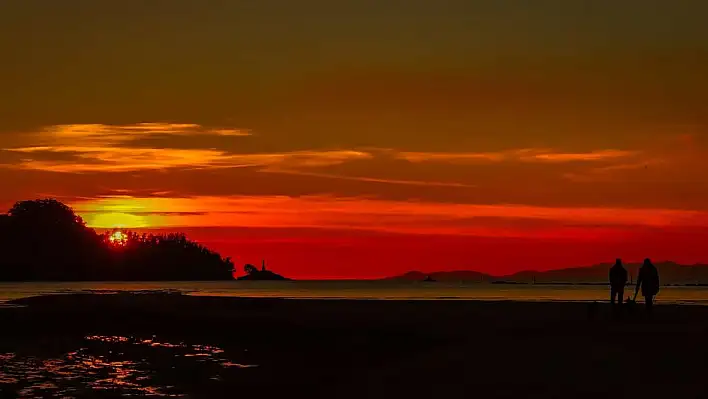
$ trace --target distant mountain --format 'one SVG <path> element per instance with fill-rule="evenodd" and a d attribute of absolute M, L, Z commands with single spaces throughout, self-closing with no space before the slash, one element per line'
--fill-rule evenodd
<path fill-rule="evenodd" d="M 582 267 L 578 267 L 545 271 L 524 271 L 504 276 L 493 276 L 474 271 L 463 271 L 435 272 L 427 273 L 416 271 L 409 272 L 403 275 L 387 278 L 386 280 L 422 281 L 428 276 L 437 281 L 466 281 L 473 282 L 485 281 L 524 282 L 549 283 L 604 283 L 608 281 L 608 274 L 611 263 Z M 662 285 L 671 284 L 708 284 L 708 264 L 683 265 L 667 261 L 655 263 L 660 275 Z M 637 263 L 624 264 L 634 282 L 641 264 Z"/>
<path fill-rule="evenodd" d="M 585 267 L 571 268 L 539 272 L 537 271 L 525 271 L 499 278 L 504 280 L 522 282 L 530 282 L 534 280 L 538 283 L 559 282 L 585 282 L 590 283 L 594 282 L 601 283 L 607 282 L 608 278 L 609 268 L 613 265 L 610 263 Z M 660 275 L 661 284 L 704 284 L 708 283 L 708 265 L 701 264 L 691 265 L 683 265 L 668 261 L 655 263 Z M 641 263 L 632 263 L 624 265 L 633 281 L 635 280 Z"/>

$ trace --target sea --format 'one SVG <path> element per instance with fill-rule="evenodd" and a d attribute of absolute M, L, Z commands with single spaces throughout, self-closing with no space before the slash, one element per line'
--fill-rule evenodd
<path fill-rule="evenodd" d="M 44 282 L 0 283 L 0 306 L 11 306 L 10 300 L 41 295 L 56 295 L 86 292 L 97 293 L 166 291 L 198 296 L 215 296 L 261 298 L 304 299 L 394 300 L 443 300 L 526 301 L 606 301 L 609 297 L 609 288 L 601 285 L 492 284 L 488 283 L 412 282 L 390 281 L 331 281 L 285 281 L 279 282 L 259 281 L 169 282 Z M 677 304 L 708 305 L 708 287 L 690 286 L 663 286 L 657 298 L 657 304 Z M 633 287 L 628 287 L 624 296 L 633 295 Z"/>

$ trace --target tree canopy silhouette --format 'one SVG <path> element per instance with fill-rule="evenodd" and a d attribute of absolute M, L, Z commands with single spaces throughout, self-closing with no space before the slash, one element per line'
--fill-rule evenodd
<path fill-rule="evenodd" d="M 254 265 L 250 264 L 246 264 L 244 267 L 244 272 L 248 275 L 252 275 L 258 272 L 258 270 Z"/>
<path fill-rule="evenodd" d="M 25 201 L 17 202 L 8 212 L 8 216 L 16 221 L 37 226 L 41 225 L 46 226 L 63 226 L 67 227 L 69 226 L 85 228 L 85 224 L 82 218 L 74 213 L 72 209 L 66 205 L 54 199 L 40 199 L 42 200 Z"/>
<path fill-rule="evenodd" d="M 21 281 L 42 280 L 47 281 L 118 280 L 218 280 L 231 279 L 234 266 L 229 258 L 225 258 L 203 246 L 186 238 L 185 234 L 141 235 L 131 232 L 123 233 L 125 239 L 117 243 L 110 239 L 111 233 L 99 234 L 87 227 L 81 217 L 75 214 L 71 208 L 60 202 L 52 199 L 17 202 L 5 215 L 0 215 L 0 280 Z"/>

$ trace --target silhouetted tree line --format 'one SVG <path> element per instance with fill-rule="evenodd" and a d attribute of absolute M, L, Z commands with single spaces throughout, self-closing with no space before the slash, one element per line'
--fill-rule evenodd
<path fill-rule="evenodd" d="M 6 215 L 0 215 L 0 281 L 15 281 L 156 280 L 221 280 L 232 279 L 234 266 L 229 258 L 225 258 L 203 246 L 186 238 L 184 234 L 149 235 L 126 232 L 120 241 L 111 241 L 111 233 L 99 234 L 87 226 L 80 216 L 76 215 L 71 208 L 60 202 L 52 199 L 17 202 Z"/>

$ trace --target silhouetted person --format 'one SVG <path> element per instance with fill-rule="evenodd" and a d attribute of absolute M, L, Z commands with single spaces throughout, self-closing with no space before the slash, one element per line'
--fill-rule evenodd
<path fill-rule="evenodd" d="M 624 289 L 627 282 L 628 276 L 627 270 L 623 267 L 621 259 L 617 259 L 615 264 L 611 267 L 609 273 L 609 277 L 611 292 L 611 304 L 615 306 L 615 301 L 617 298 L 617 303 L 621 306 L 623 303 L 624 293 Z"/>
<path fill-rule="evenodd" d="M 649 259 L 645 259 L 643 264 L 639 270 L 635 292 L 635 299 L 641 287 L 642 295 L 644 297 L 647 311 L 651 311 L 654 298 L 657 294 L 659 290 L 659 276 L 658 271 Z"/>

